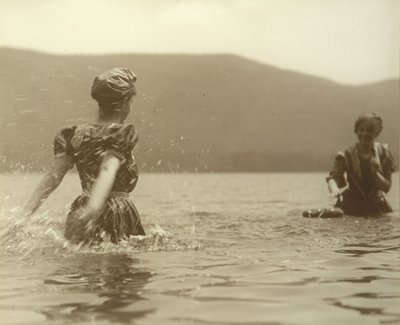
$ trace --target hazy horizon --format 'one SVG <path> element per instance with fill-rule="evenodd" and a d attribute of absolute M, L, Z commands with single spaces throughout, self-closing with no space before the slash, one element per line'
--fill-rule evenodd
<path fill-rule="evenodd" d="M 185 1 L 173 0 L 133 1 L 89 0 L 82 2 L 75 0 L 50 1 L 46 0 L 28 1 L 24 0 L 4 1 L 0 2 L 0 47 L 5 47 L 36 51 L 49 54 L 99 55 L 118 54 L 183 54 L 192 55 L 215 54 L 233 54 L 283 69 L 320 77 L 344 84 L 365 84 L 399 78 L 399 2 L 395 0 L 355 0 L 350 2 L 341 0 L 318 1 L 314 0 L 247 1 L 237 0 L 230 1 L 212 0 L 208 1 L 192 0 Z"/>
<path fill-rule="evenodd" d="M 52 56 L 79 57 L 96 57 L 117 56 L 121 55 L 124 56 L 128 56 L 132 55 L 137 56 L 185 56 L 230 56 L 239 57 L 249 61 L 255 62 L 259 64 L 275 68 L 279 70 L 297 73 L 306 76 L 314 77 L 333 82 L 339 85 L 350 86 L 362 86 L 394 80 L 400 80 L 400 76 L 396 76 L 384 78 L 385 79 L 367 81 L 357 84 L 347 83 L 332 79 L 327 76 L 314 75 L 314 74 L 283 67 L 266 62 L 262 62 L 256 59 L 233 53 L 185 53 L 181 52 L 173 53 L 166 53 L 126 52 L 92 53 L 94 54 L 86 53 L 55 53 L 42 50 L 37 50 L 28 48 L 18 47 L 0 46 L 0 49 L 9 50 L 23 51 Z"/>

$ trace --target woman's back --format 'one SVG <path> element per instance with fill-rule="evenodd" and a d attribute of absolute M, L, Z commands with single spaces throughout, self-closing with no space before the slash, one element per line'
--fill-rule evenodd
<path fill-rule="evenodd" d="M 102 160 L 105 154 L 110 152 L 121 160 L 121 166 L 118 171 L 111 192 L 130 192 L 135 188 L 138 177 L 138 171 L 132 151 L 138 140 L 137 134 L 133 125 L 124 125 L 114 123 L 109 125 L 105 125 L 87 124 L 63 128 L 57 134 L 54 141 L 54 152 L 56 156 L 68 155 L 73 158 L 73 163 L 76 165 L 79 175 L 83 192 L 89 193 L 98 175 Z"/>
<path fill-rule="evenodd" d="M 112 242 L 117 242 L 122 238 L 132 235 L 145 235 L 138 212 L 128 194 L 135 188 L 138 177 L 138 172 L 132 151 L 138 140 L 137 134 L 133 125 L 123 125 L 133 105 L 133 98 L 136 92 L 134 84 L 136 80 L 134 73 L 128 68 L 115 68 L 104 72 L 95 78 L 91 90 L 92 98 L 97 101 L 99 109 L 98 123 L 88 124 L 62 128 L 55 137 L 53 147 L 55 155 L 52 167 L 48 170 L 35 190 L 25 207 L 26 215 L 31 215 L 60 183 L 67 172 L 75 164 L 78 170 L 83 192 L 73 202 L 67 216 L 65 232 L 65 237 L 74 242 L 84 242 L 89 243 L 107 238 Z"/>

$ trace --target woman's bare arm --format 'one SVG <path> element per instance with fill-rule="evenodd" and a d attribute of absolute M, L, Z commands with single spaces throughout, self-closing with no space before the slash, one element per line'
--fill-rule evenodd
<path fill-rule="evenodd" d="M 87 209 L 90 214 L 96 214 L 100 212 L 104 205 L 111 190 L 114 183 L 117 172 L 120 167 L 121 163 L 119 159 L 115 156 L 111 154 L 107 154 L 103 159 L 98 177 L 95 182 L 92 188 L 87 206 Z"/>
<path fill-rule="evenodd" d="M 382 174 L 379 160 L 375 155 L 371 157 L 370 162 L 370 168 L 374 179 L 378 188 L 382 191 L 386 193 L 390 190 L 392 183 L 391 176 L 391 172 L 383 172 Z"/>
<path fill-rule="evenodd" d="M 390 189 L 392 184 L 391 179 L 391 175 L 388 175 L 384 176 L 378 171 L 374 171 L 372 174 L 375 181 L 377 185 L 380 190 L 386 193 L 389 192 Z"/>
<path fill-rule="evenodd" d="M 335 180 L 333 179 L 329 179 L 328 182 L 328 189 L 332 196 L 339 199 L 341 202 L 342 198 L 342 192 L 339 188 Z"/>
<path fill-rule="evenodd" d="M 30 198 L 26 204 L 24 210 L 26 215 L 30 215 L 34 213 L 51 193 L 56 189 L 61 182 L 65 175 L 72 165 L 72 157 L 65 155 L 54 159 L 53 166 L 49 169 L 41 180 L 39 184 L 33 192 Z"/>

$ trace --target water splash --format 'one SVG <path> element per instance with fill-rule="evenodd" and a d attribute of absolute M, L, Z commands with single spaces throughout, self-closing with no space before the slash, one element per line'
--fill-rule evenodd
<path fill-rule="evenodd" d="M 47 211 L 43 213 L 28 217 L 23 216 L 20 208 L 14 208 L 7 211 L 2 210 L 0 213 L 4 222 L 0 229 L 0 254 L 16 254 L 25 259 L 34 260 L 43 255 L 66 254 L 91 254 L 136 253 L 163 251 L 197 250 L 202 247 L 201 243 L 191 237 L 189 238 L 179 238 L 171 232 L 164 230 L 161 226 L 157 224 L 148 228 L 146 236 L 132 236 L 122 240 L 118 244 L 110 243 L 106 238 L 103 242 L 88 246 L 81 244 L 73 244 L 66 240 L 63 234 L 64 230 L 64 223 L 56 220 L 55 216 L 51 214 Z"/>

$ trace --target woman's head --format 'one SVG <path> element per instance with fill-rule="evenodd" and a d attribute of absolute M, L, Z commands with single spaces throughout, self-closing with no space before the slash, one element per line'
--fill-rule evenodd
<path fill-rule="evenodd" d="M 360 143 L 372 143 L 377 136 L 379 135 L 383 128 L 383 122 L 380 117 L 373 113 L 365 113 L 358 117 L 356 121 L 354 126 L 354 130 L 357 135 L 358 139 Z"/>
<path fill-rule="evenodd" d="M 113 68 L 102 73 L 95 78 L 92 86 L 91 93 L 92 98 L 98 102 L 100 119 L 118 115 L 121 116 L 121 120 L 125 119 L 129 112 L 132 101 L 132 97 L 136 94 L 136 90 L 134 84 L 136 80 L 135 74 L 129 68 Z"/>

